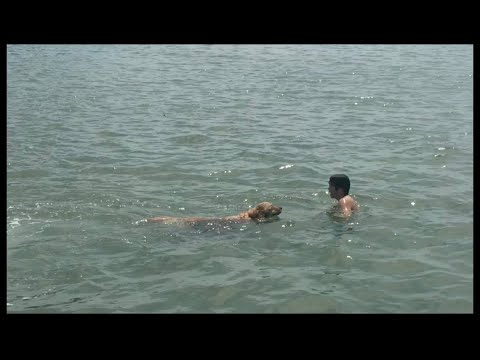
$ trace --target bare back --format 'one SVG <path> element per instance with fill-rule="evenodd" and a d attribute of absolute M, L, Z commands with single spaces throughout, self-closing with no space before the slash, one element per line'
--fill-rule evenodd
<path fill-rule="evenodd" d="M 348 216 L 352 214 L 352 212 L 358 210 L 359 205 L 358 204 L 350 195 L 345 196 L 339 200 L 339 206 L 343 213 L 343 214 Z"/>

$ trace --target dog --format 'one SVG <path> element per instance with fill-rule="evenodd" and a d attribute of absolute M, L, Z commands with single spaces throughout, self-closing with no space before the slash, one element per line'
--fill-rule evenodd
<path fill-rule="evenodd" d="M 261 202 L 255 206 L 255 207 L 236 215 L 221 217 L 175 217 L 167 216 L 155 217 L 146 219 L 147 222 L 158 222 L 167 224 L 178 223 L 184 223 L 193 224 L 201 222 L 228 221 L 237 222 L 250 221 L 252 220 L 258 222 L 278 216 L 282 211 L 282 207 L 276 206 L 269 202 Z"/>

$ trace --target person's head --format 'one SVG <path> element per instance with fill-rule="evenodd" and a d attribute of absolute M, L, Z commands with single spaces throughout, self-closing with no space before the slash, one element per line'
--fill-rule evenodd
<path fill-rule="evenodd" d="M 337 175 L 332 175 L 329 180 L 329 192 L 331 197 L 334 198 L 339 199 L 349 194 L 350 185 L 350 181 L 347 175 L 343 174 L 335 174 Z"/>

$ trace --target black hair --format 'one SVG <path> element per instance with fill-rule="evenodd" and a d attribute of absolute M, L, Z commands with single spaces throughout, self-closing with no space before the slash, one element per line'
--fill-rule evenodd
<path fill-rule="evenodd" d="M 336 189 L 341 188 L 344 190 L 345 195 L 348 195 L 350 187 L 350 181 L 347 175 L 343 174 L 337 174 L 331 176 L 329 182 L 329 184 L 333 185 Z"/>

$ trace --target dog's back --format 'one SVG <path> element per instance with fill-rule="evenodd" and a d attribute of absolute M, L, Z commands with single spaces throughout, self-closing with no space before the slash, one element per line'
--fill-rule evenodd
<path fill-rule="evenodd" d="M 146 222 L 156 222 L 168 224 L 179 223 L 189 223 L 206 222 L 218 220 L 220 220 L 223 218 L 205 217 L 179 217 L 165 216 L 161 217 L 148 218 Z"/>
<path fill-rule="evenodd" d="M 156 222 L 168 224 L 183 223 L 193 224 L 197 223 L 206 222 L 231 221 L 240 222 L 254 220 L 261 220 L 273 217 L 278 215 L 282 212 L 282 208 L 274 205 L 268 202 L 262 202 L 255 207 L 236 215 L 221 217 L 182 217 L 162 216 L 145 219 L 149 222 Z"/>

